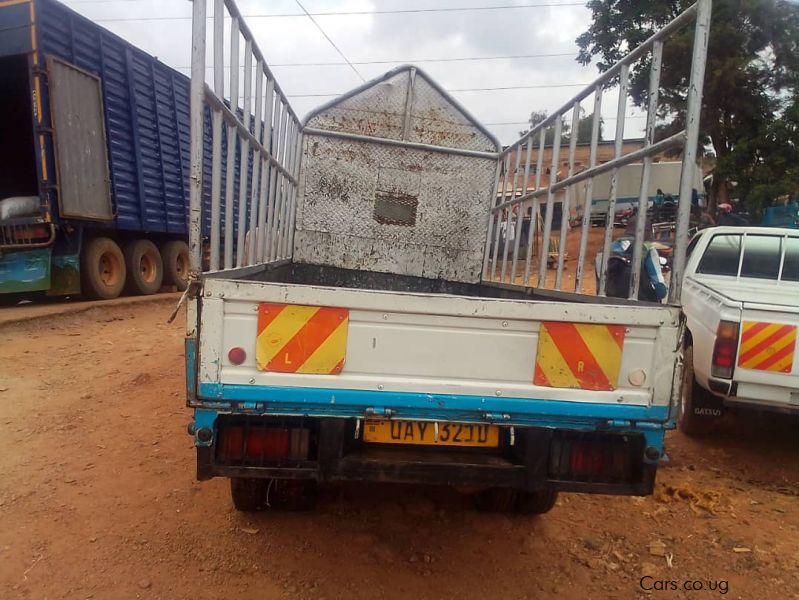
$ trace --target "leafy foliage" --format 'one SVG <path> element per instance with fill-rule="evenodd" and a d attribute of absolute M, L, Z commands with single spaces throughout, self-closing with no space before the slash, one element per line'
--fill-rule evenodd
<path fill-rule="evenodd" d="M 712 199 L 726 202 L 731 181 L 736 183 L 735 195 L 743 199 L 755 210 L 774 197 L 799 190 L 796 168 L 799 67 L 799 4 L 785 0 L 715 0 L 713 8 L 701 119 L 703 139 L 716 158 Z M 630 49 L 634 48 L 691 5 L 687 0 L 648 2 L 637 0 L 590 0 L 587 4 L 593 15 L 593 23 L 576 41 L 580 49 L 577 60 L 585 65 L 594 60 L 601 71 L 607 70 Z M 685 127 L 680 116 L 685 105 L 694 28 L 688 27 L 665 43 L 661 79 L 659 118 L 666 123 L 658 129 L 658 136 L 666 136 Z M 646 104 L 650 62 L 647 58 L 636 64 L 630 73 L 630 92 L 633 102 L 640 106 Z"/>

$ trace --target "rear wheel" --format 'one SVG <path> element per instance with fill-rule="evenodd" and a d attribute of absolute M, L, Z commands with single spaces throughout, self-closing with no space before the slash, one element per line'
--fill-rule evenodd
<path fill-rule="evenodd" d="M 553 508 L 558 496 L 557 491 L 545 490 L 526 491 L 507 488 L 490 488 L 477 493 L 474 498 L 476 506 L 479 510 L 486 512 L 515 513 L 528 515 L 545 513 Z"/>
<path fill-rule="evenodd" d="M 230 478 L 231 490 L 231 497 L 235 508 L 240 511 L 245 512 L 252 512 L 260 510 L 265 507 L 267 486 L 268 480 L 264 479 L 242 478 Z"/>
<path fill-rule="evenodd" d="M 697 383 L 694 372 L 693 357 L 693 346 L 687 346 L 683 352 L 683 374 L 678 415 L 678 425 L 681 431 L 689 435 L 700 435 L 710 432 L 716 422 L 717 417 L 697 413 L 697 409 L 711 408 L 708 406 L 716 403 L 709 393 Z"/>
<path fill-rule="evenodd" d="M 154 243 L 143 238 L 126 243 L 124 250 L 125 263 L 127 267 L 127 274 L 126 287 L 129 292 L 134 294 L 149 295 L 158 292 L 161 287 L 164 273 L 161 255 Z"/>
<path fill-rule="evenodd" d="M 532 492 L 522 491 L 519 493 L 515 508 L 518 513 L 523 514 L 542 514 L 550 511 L 554 506 L 558 497 L 558 492 L 550 490 L 537 490 Z"/>
<path fill-rule="evenodd" d="M 126 266 L 124 256 L 117 243 L 109 238 L 99 237 L 88 240 L 81 251 L 81 276 L 82 290 L 85 295 L 97 299 L 111 299 L 119 296 L 125 284 L 126 276 Z"/>
<path fill-rule="evenodd" d="M 173 240 L 165 243 L 161 246 L 161 254 L 164 272 L 163 281 L 164 285 L 170 286 L 174 285 L 178 291 L 184 291 L 188 286 L 189 262 L 189 256 L 188 245 L 183 240 Z"/>
<path fill-rule="evenodd" d="M 251 512 L 269 509 L 297 511 L 314 509 L 316 503 L 317 489 L 316 482 L 305 480 L 268 479 L 252 478 L 231 478 L 231 495 L 235 509 L 245 512 Z"/>

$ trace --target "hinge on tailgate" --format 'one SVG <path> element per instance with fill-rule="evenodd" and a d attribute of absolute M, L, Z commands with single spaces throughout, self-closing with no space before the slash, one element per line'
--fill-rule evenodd
<path fill-rule="evenodd" d="M 380 416 L 391 417 L 395 412 L 391 409 L 380 407 L 367 407 L 364 412 L 366 416 Z"/>
<path fill-rule="evenodd" d="M 189 297 L 196 297 L 199 292 L 201 287 L 201 283 L 199 279 L 190 279 L 186 288 L 170 316 L 168 319 L 167 323 L 172 323 L 176 317 L 182 305 L 186 302 Z"/>

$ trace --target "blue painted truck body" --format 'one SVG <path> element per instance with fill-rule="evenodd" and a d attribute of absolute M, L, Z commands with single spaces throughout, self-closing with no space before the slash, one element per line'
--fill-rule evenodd
<path fill-rule="evenodd" d="M 144 238 L 157 242 L 187 238 L 189 150 L 189 78 L 54 0 L 0 1 L 0 60 L 6 75 L 4 86 L 15 93 L 18 102 L 7 101 L 0 116 L 5 134 L 0 140 L 8 167 L 0 179 L 0 199 L 19 195 L 39 197 L 40 211 L 37 215 L 0 220 L 0 293 L 41 291 L 54 295 L 78 293 L 79 279 L 75 272 L 64 279 L 61 268 L 50 264 L 56 260 L 76 271 L 82 242 L 90 235 L 106 235 L 122 244 L 129 239 Z M 53 122 L 47 70 L 53 58 L 100 80 L 111 214 L 107 220 L 62 215 L 57 149 L 59 130 Z M 205 142 L 210 145 L 210 131 Z"/>

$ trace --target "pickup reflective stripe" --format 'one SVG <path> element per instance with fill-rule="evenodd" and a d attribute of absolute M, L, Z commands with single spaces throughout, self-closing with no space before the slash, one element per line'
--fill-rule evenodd
<path fill-rule="evenodd" d="M 797 326 L 776 323 L 744 321 L 742 331 L 738 362 L 738 366 L 748 369 L 787 373 L 791 372 L 795 351 L 797 332 Z"/>
<path fill-rule="evenodd" d="M 615 390 L 619 375 L 626 327 L 617 325 L 583 324 L 555 322 L 545 322 L 541 324 L 533 384 L 547 387 L 570 388 L 603 391 Z"/>
<path fill-rule="evenodd" d="M 348 328 L 348 310 L 340 308 L 263 303 L 259 305 L 259 312 L 256 345 L 256 361 L 258 370 L 288 373 L 339 374 L 344 366 Z"/>

